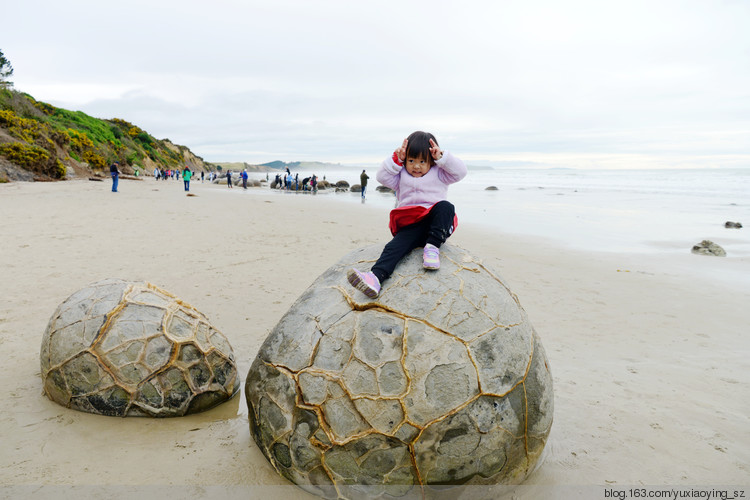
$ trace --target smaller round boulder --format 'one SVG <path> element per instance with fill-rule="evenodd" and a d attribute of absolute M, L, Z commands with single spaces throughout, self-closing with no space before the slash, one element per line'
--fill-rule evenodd
<path fill-rule="evenodd" d="M 52 315 L 43 338 L 40 357 L 44 393 L 52 400 L 64 406 L 86 412 L 112 416 L 139 416 L 168 417 L 200 412 L 230 399 L 239 389 L 239 380 L 233 351 L 225 336 L 213 327 L 203 314 L 169 293 L 149 283 L 108 279 L 91 284 L 68 297 Z"/>
<path fill-rule="evenodd" d="M 703 255 L 725 257 L 727 252 L 719 245 L 709 240 L 704 240 L 698 244 L 693 246 L 691 250 L 693 254 Z"/>

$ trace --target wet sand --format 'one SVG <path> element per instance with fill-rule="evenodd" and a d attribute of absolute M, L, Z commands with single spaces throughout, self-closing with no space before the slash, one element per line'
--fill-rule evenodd
<path fill-rule="evenodd" d="M 366 205 L 341 204 L 330 196 L 259 194 L 194 182 L 188 198 L 178 182 L 139 181 L 121 180 L 119 193 L 110 193 L 109 182 L 19 183 L 0 185 L 0 351 L 3 357 L 3 382 L 0 391 L 0 496 L 58 496 L 235 497 L 309 497 L 276 474 L 255 445 L 249 432 L 244 394 L 206 413 L 173 419 L 108 418 L 65 409 L 42 396 L 38 350 L 48 319 L 59 303 L 86 284 L 110 277 L 153 282 L 201 310 L 232 343 L 243 379 L 266 334 L 312 281 L 350 249 L 388 241 L 387 210 Z M 449 241 L 483 258 L 518 296 L 547 351 L 555 383 L 555 420 L 543 464 L 516 493 L 523 499 L 549 495 L 603 498 L 603 488 L 644 485 L 701 486 L 750 485 L 750 265 L 746 259 L 722 259 L 686 254 L 677 258 L 646 254 L 597 253 L 562 250 L 543 240 L 489 232 L 484 228 L 463 224 Z M 713 274 L 736 279 L 710 279 Z"/>

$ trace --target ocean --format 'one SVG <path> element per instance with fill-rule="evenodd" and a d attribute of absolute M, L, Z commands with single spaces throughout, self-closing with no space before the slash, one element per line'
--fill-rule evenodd
<path fill-rule="evenodd" d="M 456 207 L 460 222 L 482 226 L 491 231 L 547 238 L 554 244 L 576 249 L 610 252 L 684 253 L 701 241 L 708 239 L 722 246 L 730 259 L 750 256 L 750 169 L 596 170 L 592 169 L 470 168 L 467 178 L 449 188 L 449 199 Z M 366 203 L 390 210 L 394 204 L 394 195 L 376 192 L 375 168 L 366 168 L 370 177 Z M 344 180 L 357 185 L 362 168 L 343 168 L 315 173 L 331 182 Z M 361 203 L 359 193 L 318 193 L 339 200 L 343 203 Z M 728 229 L 723 226 L 727 221 L 742 222 L 743 229 Z M 312 173 L 300 171 L 300 179 Z M 485 190 L 492 185 L 498 190 Z"/>

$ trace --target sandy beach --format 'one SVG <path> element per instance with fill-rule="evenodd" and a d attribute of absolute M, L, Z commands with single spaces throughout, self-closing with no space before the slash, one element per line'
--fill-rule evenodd
<path fill-rule="evenodd" d="M 119 193 L 110 193 L 110 182 L 15 183 L 0 185 L 0 352 L 3 358 L 3 382 L 0 389 L 0 497 L 125 496 L 135 493 L 147 497 L 310 497 L 275 474 L 250 436 L 244 394 L 206 413 L 173 419 L 109 418 L 65 409 L 43 396 L 39 364 L 40 343 L 51 314 L 64 299 L 87 284 L 109 277 L 149 281 L 175 294 L 204 313 L 232 344 L 243 380 L 260 345 L 274 325 L 315 278 L 351 249 L 388 241 L 387 212 L 378 206 L 341 204 L 330 196 L 262 195 L 193 181 L 191 197 L 187 197 L 179 182 L 121 180 Z M 449 241 L 484 259 L 517 294 L 546 349 L 555 383 L 555 419 L 543 464 L 516 493 L 515 498 L 604 498 L 604 490 L 637 487 L 742 487 L 750 498 L 750 264 L 748 258 L 726 259 L 692 255 L 624 254 L 561 250 L 543 239 L 506 235 L 464 223 Z"/>

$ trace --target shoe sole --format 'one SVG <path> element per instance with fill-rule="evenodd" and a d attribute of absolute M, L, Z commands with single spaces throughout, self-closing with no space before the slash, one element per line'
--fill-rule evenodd
<path fill-rule="evenodd" d="M 430 265 L 426 263 L 423 263 L 423 268 L 427 270 L 437 270 L 440 268 L 440 264 L 439 263 L 436 265 Z"/>
<path fill-rule="evenodd" d="M 377 292 L 373 289 L 363 280 L 359 276 L 354 270 L 350 270 L 347 274 L 347 278 L 350 284 L 357 289 L 364 293 L 367 297 L 372 298 L 377 297 Z"/>

